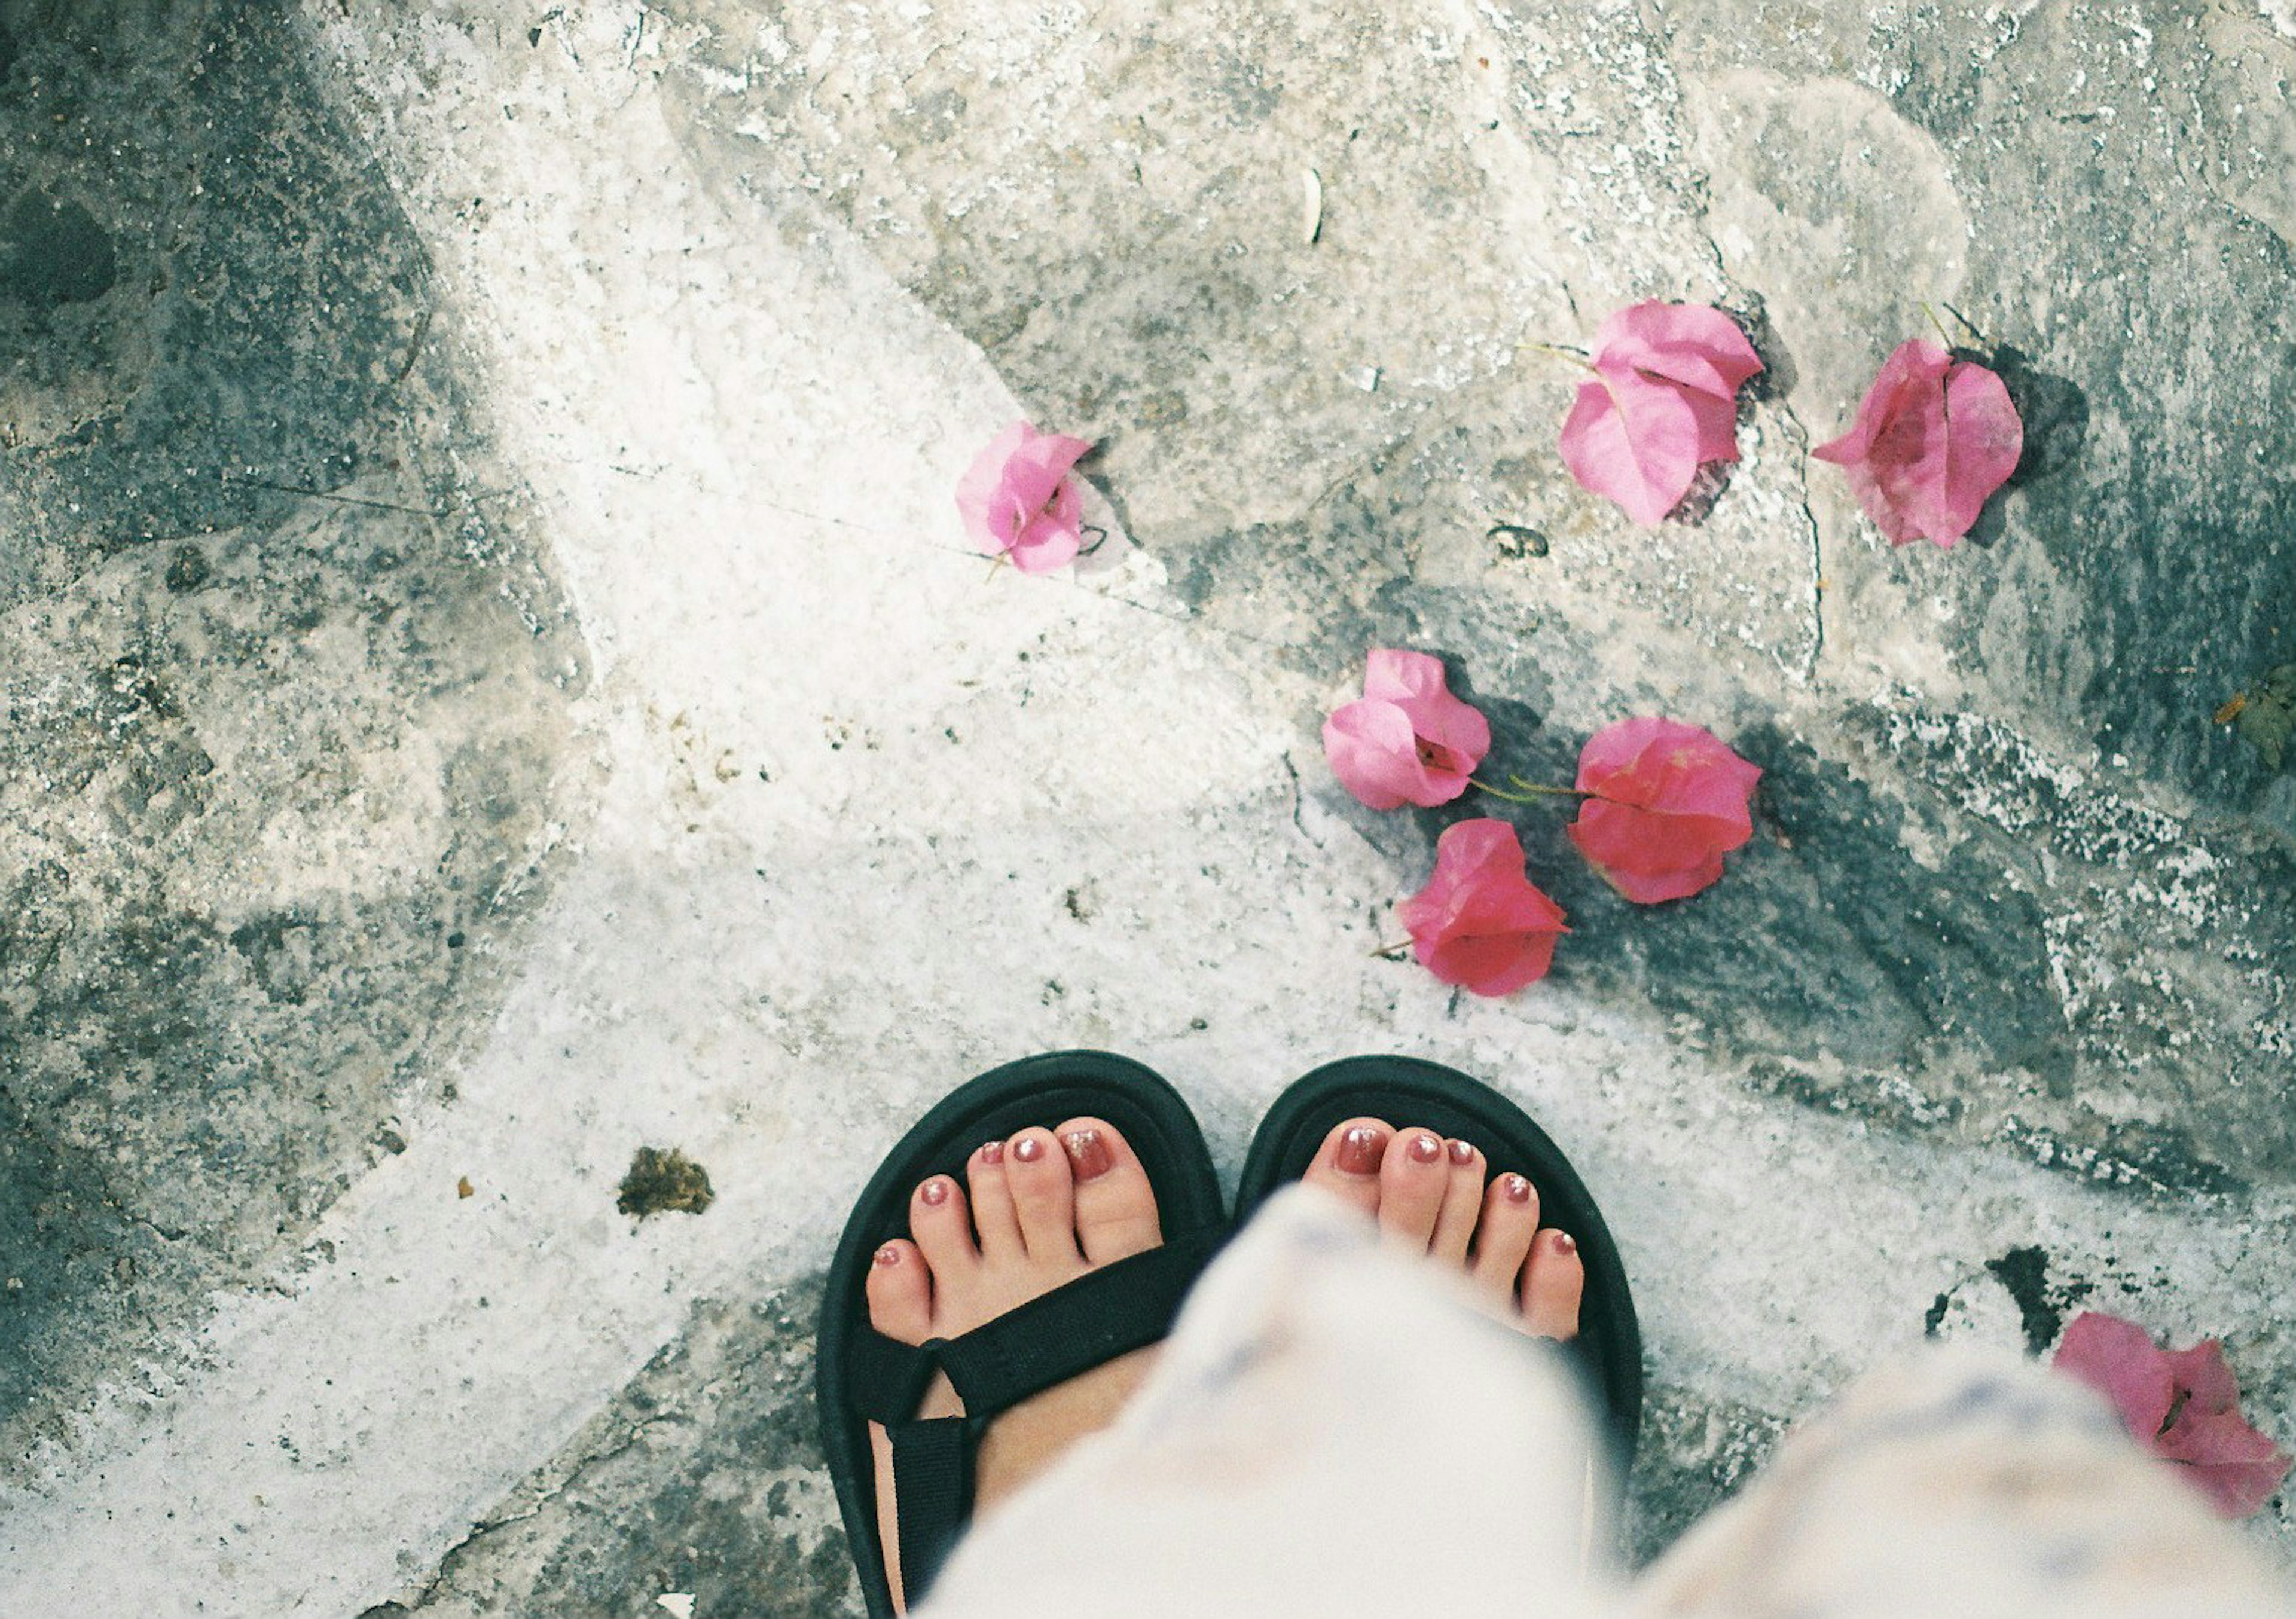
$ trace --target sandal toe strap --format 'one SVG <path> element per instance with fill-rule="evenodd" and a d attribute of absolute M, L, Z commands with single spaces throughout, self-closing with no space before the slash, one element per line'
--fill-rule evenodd
<path fill-rule="evenodd" d="M 991 1419 L 1025 1399 L 1166 1336 L 1190 1287 L 1226 1234 L 1215 1226 L 1086 1273 L 958 1337 L 909 1346 L 869 1329 L 857 1340 L 851 1401 L 862 1415 L 886 1427 L 891 1443 L 899 1559 L 906 1597 L 912 1606 L 922 1599 L 971 1516 L 974 1442 Z M 914 1414 L 935 1370 L 945 1371 L 966 1410 L 963 1416 L 922 1419 Z"/>

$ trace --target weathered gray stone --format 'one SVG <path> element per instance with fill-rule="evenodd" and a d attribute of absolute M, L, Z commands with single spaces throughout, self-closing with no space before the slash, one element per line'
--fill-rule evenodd
<path fill-rule="evenodd" d="M 472 427 L 430 306 L 424 258 L 372 162 L 316 102 L 282 27 L 251 12 L 186 5 L 13 7 L 0 194 L 12 197 L 0 257 L 0 1148 L 12 1169 L 0 1210 L 0 1431 L 9 1451 L 62 1431 L 75 1401 L 198 1317 L 206 1296 L 261 1276 L 374 1156 L 386 1121 L 438 1085 L 436 1065 L 485 1010 L 533 897 L 583 661 L 512 492 Z"/>
<path fill-rule="evenodd" d="M 804 1412 L 799 1294 L 874 1153 L 948 1082 L 1030 1044 L 1137 1050 L 1187 1086 L 1227 1166 L 1275 1089 L 1336 1050 L 1402 1047 L 1488 1071 L 1553 1121 L 1612 1210 L 1644 1301 L 1655 1391 L 1631 1529 L 1647 1556 L 1757 1466 L 1783 1423 L 1874 1357 L 1935 1333 L 2035 1346 L 2084 1303 L 2226 1342 L 2256 1413 L 2294 1403 L 2296 784 L 2210 716 L 2290 654 L 2296 26 L 2279 0 L 1867 6 L 1810 0 L 1040 8 L 308 1 L 295 33 L 228 8 L 2 4 L 0 673 L 0 1411 L 51 1437 L 1 1550 L 153 1611 L 253 1590 L 298 1612 L 393 1600 L 441 1613 L 635 1611 L 662 1592 L 821 1613 L 849 1601 Z M 1577 861 L 1555 813 L 1505 809 L 1575 928 L 1538 990 L 1489 1007 L 1370 958 L 1447 823 L 1495 805 L 1374 815 L 1329 780 L 1315 730 L 1376 644 L 1439 650 L 1498 732 L 1493 770 L 1562 782 L 1593 729 L 1635 711 L 1708 724 L 1766 769 L 1756 836 L 1717 888 L 1680 905 L 1629 907 Z M 1554 450 L 1580 346 L 1611 309 L 1643 296 L 1716 300 L 1747 324 L 1769 366 L 1741 408 L 1745 458 L 1650 532 L 1570 482 Z M 1888 350 L 1931 330 L 1926 303 L 1957 341 L 1990 348 L 2028 421 L 2029 462 L 1962 545 L 1888 548 L 1810 447 L 1841 430 Z M 983 580 L 947 512 L 955 469 L 1013 409 L 1087 437 L 1110 543 L 1068 581 Z M 613 1182 L 645 1141 L 678 1141 L 710 1167 L 711 1212 L 627 1225 Z M 154 1439 L 65 1435 L 134 1349 L 151 1353 Z M 74 1524 L 130 1525 L 159 1572 L 136 1583 Z M 219 1288 L 240 1335 L 168 1346 Z M 216 1482 L 174 1518 L 168 1481 L 206 1461 Z M 305 1232 L 304 1274 L 246 1291 Z M 242 1447 L 258 1418 L 311 1461 Z"/>
<path fill-rule="evenodd" d="M 414 1613 L 445 1619 L 544 1613 L 570 1619 L 613 1619 L 654 1612 L 662 1594 L 691 1595 L 698 1615 L 750 1614 L 821 1619 L 860 1612 L 859 1591 L 818 1443 L 813 1402 L 812 1345 L 819 1280 L 758 1298 L 697 1304 L 676 1340 L 570 1442 L 470 1531 L 430 1578 L 370 1614 Z"/>

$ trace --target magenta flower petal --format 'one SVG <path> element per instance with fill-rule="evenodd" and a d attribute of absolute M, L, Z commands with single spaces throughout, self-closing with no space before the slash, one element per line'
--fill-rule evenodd
<path fill-rule="evenodd" d="M 1656 904 L 1696 894 L 1723 875 L 1722 855 L 1751 838 L 1751 797 L 1763 773 L 1705 729 L 1660 717 L 1639 716 L 1612 724 L 1591 737 L 1582 749 L 1575 786 L 1589 795 L 1566 834 L 1607 883 L 1635 904 Z"/>
<path fill-rule="evenodd" d="M 1642 371 L 1676 382 L 1693 391 L 1733 405 L 1739 387 L 1765 368 L 1742 329 L 1725 313 L 1712 307 L 1647 300 L 1613 313 L 1597 333 L 1595 362 L 1600 366 Z"/>
<path fill-rule="evenodd" d="M 1596 380 L 1581 385 L 1562 432 L 1559 449 L 1567 468 L 1581 486 L 1618 503 L 1635 522 L 1655 527 L 1686 494 L 1699 462 L 1699 421 L 1680 388 L 1646 379 L 1636 372 L 1598 368 Z"/>
<path fill-rule="evenodd" d="M 1489 725 L 1480 712 L 1447 692 L 1441 661 L 1423 653 L 1377 649 L 1367 656 L 1365 698 L 1332 712 L 1323 732 L 1327 758 L 1341 784 L 1370 808 L 1392 809 L 1406 803 L 1430 807 L 1454 800 L 1463 794 L 1489 747 Z"/>
<path fill-rule="evenodd" d="M 1064 435 L 1039 433 L 1029 422 L 1016 421 L 999 433 L 979 454 L 957 483 L 956 503 L 968 535 L 988 554 L 1007 556 L 1024 572 L 1045 572 L 1070 561 L 1081 547 L 1081 497 L 1069 475 L 1077 460 L 1091 448 L 1089 442 Z"/>
<path fill-rule="evenodd" d="M 1416 959 L 1439 980 L 1493 998 L 1512 993 L 1549 971 L 1556 936 L 1568 931 L 1562 909 L 1528 880 L 1522 850 L 1513 827 L 1499 820 L 1483 818 L 1455 822 L 1438 840 L 1436 868 L 1424 889 L 1398 905 L 1398 916 L 1412 936 Z"/>
<path fill-rule="evenodd" d="M 2227 1517 L 2254 1513 L 2270 1500 L 2290 1470 L 2291 1458 L 2238 1414 L 2239 1386 L 2218 1342 L 2211 1339 L 2183 1351 L 2162 1351 L 2139 1324 L 2100 1312 L 2085 1311 L 2067 1325 L 2053 1358 L 2052 1366 L 2103 1394 L 2131 1435 L 2152 1453 L 2172 1464 Z"/>
<path fill-rule="evenodd" d="M 1407 804 L 1443 803 L 1464 789 L 1464 781 L 1445 797 L 1436 797 L 1425 767 L 1419 758 L 1409 717 L 1393 702 L 1364 699 L 1341 707 L 1326 718 L 1323 732 L 1326 756 L 1337 779 L 1353 796 L 1371 808 L 1388 811 Z"/>
<path fill-rule="evenodd" d="M 1894 544 L 1924 538 L 1948 548 L 1974 525 L 1986 502 L 2013 472 L 2022 452 L 2022 424 L 2000 378 L 1984 366 L 1954 359 L 1943 346 L 1912 339 L 1889 356 L 1861 403 L 1850 430 L 1811 452 L 1815 457 L 1841 464 L 1862 508 Z"/>
<path fill-rule="evenodd" d="M 1568 470 L 1582 486 L 1619 503 L 1636 523 L 1653 527 L 1681 502 L 1702 462 L 1736 461 L 1735 397 L 1740 386 L 1764 367 L 1737 324 L 1718 308 L 1649 300 L 1613 313 L 1599 331 L 1592 364 L 1596 380 L 1580 386 L 1562 432 L 1561 451 Z"/>

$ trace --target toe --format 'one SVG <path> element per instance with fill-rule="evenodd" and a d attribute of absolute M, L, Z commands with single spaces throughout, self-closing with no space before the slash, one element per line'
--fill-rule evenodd
<path fill-rule="evenodd" d="M 1014 1135 L 1007 1141 L 1004 1165 L 1024 1247 L 1031 1261 L 1077 1260 L 1081 1257 L 1077 1239 L 1074 1186 L 1067 1153 L 1051 1131 L 1034 1126 Z"/>
<path fill-rule="evenodd" d="M 1306 1183 L 1324 1188 L 1368 1214 L 1377 1214 L 1380 1194 L 1379 1168 L 1394 1131 L 1384 1121 L 1368 1116 L 1344 1120 L 1328 1133 L 1302 1178 Z"/>
<path fill-rule="evenodd" d="M 931 1335 L 931 1280 L 930 1270 L 915 1243 L 898 1239 L 881 1247 L 873 1255 L 865 1288 L 871 1322 L 878 1331 L 904 1344 L 922 1344 Z"/>
<path fill-rule="evenodd" d="M 1023 1245 L 1004 1163 L 1005 1142 L 1000 1140 L 985 1143 L 973 1153 L 966 1166 L 972 1220 L 982 1255 L 992 1261 L 1008 1256 L 1017 1258 L 1023 1254 Z"/>
<path fill-rule="evenodd" d="M 1428 1249 L 1449 1181 L 1443 1137 L 1424 1128 L 1406 1127 L 1390 1142 L 1381 1167 L 1378 1217 L 1382 1234 L 1391 1244 L 1423 1253 Z"/>
<path fill-rule="evenodd" d="M 1128 1142 L 1105 1120 L 1081 1116 L 1062 1123 L 1055 1132 L 1067 1157 L 1074 1189 L 1076 1239 L 1088 1263 L 1102 1265 L 1155 1247 L 1162 1241 L 1159 1214 L 1148 1178 Z"/>
<path fill-rule="evenodd" d="M 1502 1173 L 1494 1179 L 1486 1190 L 1469 1266 L 1474 1283 L 1501 1306 L 1513 1309 L 1517 1300 L 1517 1287 L 1538 1227 L 1539 1206 L 1535 1186 L 1519 1173 Z"/>
<path fill-rule="evenodd" d="M 1464 1265 L 1482 1207 L 1486 1164 L 1481 1153 L 1469 1142 L 1453 1138 L 1444 1142 L 1447 1179 L 1429 1248 L 1430 1255 L 1450 1265 Z"/>
<path fill-rule="evenodd" d="M 980 1262 L 964 1192 L 952 1177 L 939 1174 L 922 1182 L 913 1195 L 910 1214 L 912 1234 L 927 1266 L 937 1275 L 945 1278 L 964 1273 Z"/>
<path fill-rule="evenodd" d="M 1538 1233 L 1521 1288 L 1521 1304 L 1525 1326 L 1534 1336 L 1566 1340 L 1576 1336 L 1584 1278 L 1583 1267 L 1574 1239 L 1561 1231 L 1549 1229 Z"/>

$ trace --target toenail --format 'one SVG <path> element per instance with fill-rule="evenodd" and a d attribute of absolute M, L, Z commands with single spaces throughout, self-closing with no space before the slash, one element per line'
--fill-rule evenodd
<path fill-rule="evenodd" d="M 1023 1136 L 1013 1143 L 1013 1150 L 1015 1157 L 1025 1164 L 1037 1161 L 1044 1154 L 1043 1142 L 1032 1136 Z"/>
<path fill-rule="evenodd" d="M 1519 1174 L 1510 1174 L 1504 1179 L 1504 1195 L 1513 1203 L 1526 1204 L 1529 1201 L 1531 1189 L 1528 1179 Z"/>
<path fill-rule="evenodd" d="M 1471 1164 L 1475 1155 L 1475 1148 L 1463 1140 L 1453 1139 L 1448 1143 L 1448 1153 L 1453 1163 L 1462 1165 Z"/>
<path fill-rule="evenodd" d="M 980 1160 L 985 1164 L 995 1165 L 1002 1162 L 1005 1145 L 1001 1140 L 984 1142 L 979 1150 Z"/>
<path fill-rule="evenodd" d="M 1417 1162 L 1430 1164 L 1436 1162 L 1442 1155 L 1442 1142 L 1433 1135 L 1421 1134 L 1413 1139 L 1408 1149 L 1411 1157 Z"/>
<path fill-rule="evenodd" d="M 1359 1125 L 1347 1131 L 1342 1137 L 1334 1157 L 1335 1166 L 1342 1172 L 1361 1174 L 1375 1173 L 1382 1157 L 1386 1137 L 1383 1132 L 1374 1126 Z"/>
<path fill-rule="evenodd" d="M 1576 1252 L 1578 1245 L 1574 1238 L 1569 1232 L 1557 1231 L 1553 1240 L 1553 1247 L 1555 1252 L 1561 1255 L 1567 1255 Z"/>
<path fill-rule="evenodd" d="M 949 1187 L 947 1182 L 938 1177 L 927 1181 L 921 1189 L 920 1194 L 922 1201 L 927 1205 L 937 1206 L 946 1203 L 949 1194 Z"/>
<path fill-rule="evenodd" d="M 877 1249 L 873 1256 L 875 1264 L 882 1267 L 887 1267 L 898 1263 L 900 1259 L 900 1252 L 898 1247 L 890 1244 Z"/>
<path fill-rule="evenodd" d="M 1082 1129 L 1071 1132 L 1062 1139 L 1073 1165 L 1076 1177 L 1079 1182 L 1093 1180 L 1109 1172 L 1113 1166 L 1112 1157 L 1105 1141 L 1098 1131 L 1094 1129 Z"/>

